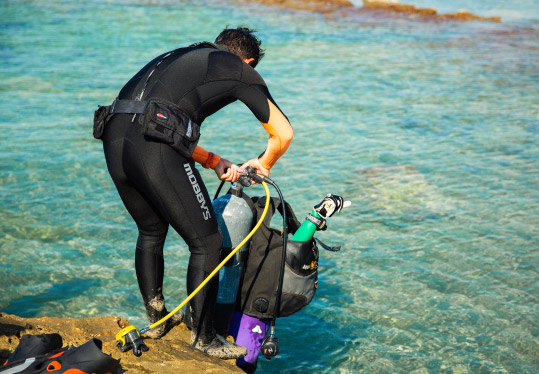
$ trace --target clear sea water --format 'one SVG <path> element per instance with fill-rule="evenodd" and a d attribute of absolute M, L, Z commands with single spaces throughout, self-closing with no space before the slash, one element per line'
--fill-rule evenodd
<path fill-rule="evenodd" d="M 268 52 L 258 69 L 296 130 L 293 146 L 271 173 L 300 218 L 328 192 L 344 195 L 353 206 L 328 220 L 329 229 L 317 236 L 329 244 L 345 246 L 340 253 L 321 253 L 319 289 L 313 303 L 296 315 L 277 321 L 281 352 L 273 361 L 260 360 L 260 373 L 539 373 L 539 209 L 539 4 L 534 0 L 502 0 L 468 1 L 418 0 L 412 3 L 450 13 L 463 8 L 481 15 L 501 16 L 504 22 L 426 22 L 419 19 L 367 14 L 334 19 L 311 13 L 286 11 L 234 1 L 136 0 L 111 1 L 0 0 L 0 311 L 27 317 L 53 316 L 76 317 L 115 315 L 125 317 L 140 328 L 146 326 L 134 271 L 134 246 L 137 233 L 108 176 L 100 142 L 91 137 L 91 119 L 97 104 L 109 104 L 126 80 L 150 59 L 167 50 L 201 40 L 212 40 L 225 25 L 245 24 L 257 28 Z M 201 145 L 239 163 L 263 151 L 267 135 L 245 107 L 238 102 L 205 121 Z M 165 294 L 170 309 L 184 299 L 188 250 L 180 238 L 171 231 L 165 248 L 166 264 Z M 219 184 L 212 172 L 203 171 L 211 195 Z M 252 196 L 264 194 L 259 186 L 247 191 Z"/>

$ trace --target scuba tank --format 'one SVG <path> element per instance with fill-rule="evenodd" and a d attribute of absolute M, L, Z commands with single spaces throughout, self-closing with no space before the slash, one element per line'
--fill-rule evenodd
<path fill-rule="evenodd" d="M 215 199 L 212 203 L 220 230 L 223 236 L 222 258 L 224 258 L 248 235 L 252 228 L 254 216 L 253 213 L 251 199 L 245 195 L 241 187 L 237 184 L 233 184 L 227 194 Z M 235 308 L 236 299 L 239 283 L 244 271 L 245 263 L 248 253 L 249 243 L 246 243 L 219 271 L 219 284 L 214 325 L 218 334 L 225 334 L 227 330 Z"/>

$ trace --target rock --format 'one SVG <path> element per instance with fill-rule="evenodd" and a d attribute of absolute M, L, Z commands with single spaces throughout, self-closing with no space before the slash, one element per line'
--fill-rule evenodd
<path fill-rule="evenodd" d="M 459 11 L 455 13 L 445 14 L 441 14 L 440 17 L 451 19 L 460 20 L 460 21 L 477 20 L 483 20 L 497 22 L 501 22 L 501 17 L 483 17 L 475 15 L 465 10 L 459 10 Z"/>
<path fill-rule="evenodd" d="M 407 4 L 401 3 L 395 0 L 363 0 L 363 9 L 376 10 L 383 10 L 397 13 L 414 14 L 427 17 L 441 19 L 450 19 L 462 21 L 475 20 L 484 20 L 488 21 L 501 22 L 501 17 L 483 17 L 475 15 L 465 10 L 461 10 L 455 13 L 445 14 L 438 14 L 435 8 L 422 8 Z"/>
<path fill-rule="evenodd" d="M 326 14 L 338 11 L 344 8 L 353 8 L 354 4 L 348 0 L 246 0 L 249 2 L 255 2 L 266 5 L 282 8 Z"/>
<path fill-rule="evenodd" d="M 501 17 L 481 17 L 464 10 L 448 14 L 439 14 L 435 8 L 422 8 L 407 4 L 401 3 L 396 0 L 364 0 L 361 8 L 355 7 L 351 1 L 347 0 L 235 0 L 240 3 L 249 2 L 254 2 L 269 6 L 304 11 L 320 13 L 329 18 L 334 18 L 339 15 L 348 16 L 355 13 L 364 13 L 370 11 L 384 11 L 399 14 L 417 15 L 427 19 L 450 20 L 466 21 L 471 20 L 483 20 L 488 21 L 501 22 Z"/>
<path fill-rule="evenodd" d="M 378 9 L 400 13 L 417 14 L 428 16 L 437 16 L 437 11 L 433 8 L 418 8 L 412 5 L 404 4 L 394 0 L 390 1 L 376 0 L 363 0 L 364 8 L 373 10 Z"/>
<path fill-rule="evenodd" d="M 180 373 L 184 374 L 193 373 L 217 373 L 221 374 L 244 373 L 236 367 L 233 360 L 221 360 L 210 357 L 189 346 L 190 332 L 184 324 L 173 328 L 167 335 L 158 340 L 144 339 L 145 344 L 151 349 L 140 357 L 135 357 L 132 352 L 120 353 L 115 344 L 115 335 L 130 323 L 126 320 L 115 316 L 84 318 L 58 318 L 54 317 L 32 318 L 22 318 L 17 316 L 0 313 L 0 365 L 13 352 L 18 345 L 21 337 L 26 334 L 35 334 L 58 333 L 63 337 L 64 346 L 78 346 L 85 343 L 92 338 L 97 338 L 103 342 L 103 352 L 119 360 L 120 366 L 114 374 L 145 374 L 150 373 L 161 374 Z"/>

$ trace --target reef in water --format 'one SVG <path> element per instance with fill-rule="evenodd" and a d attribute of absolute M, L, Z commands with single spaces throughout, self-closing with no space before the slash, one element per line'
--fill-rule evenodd
<path fill-rule="evenodd" d="M 475 20 L 501 22 L 501 17 L 484 17 L 473 14 L 465 10 L 460 10 L 454 13 L 442 14 L 438 13 L 436 9 L 432 8 L 423 8 L 412 5 L 401 3 L 396 0 L 363 0 L 363 7 L 356 7 L 350 0 L 237 0 L 240 2 L 245 1 L 259 3 L 264 5 L 296 10 L 314 12 L 320 13 L 332 17 L 338 14 L 345 15 L 350 15 L 354 13 L 381 12 L 407 16 L 414 15 L 427 19 L 465 21 Z"/>

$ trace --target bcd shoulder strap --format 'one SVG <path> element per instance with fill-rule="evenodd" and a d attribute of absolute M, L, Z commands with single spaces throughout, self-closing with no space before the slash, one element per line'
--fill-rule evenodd
<path fill-rule="evenodd" d="M 285 206 L 286 212 L 287 220 L 286 224 L 288 233 L 292 234 L 295 233 L 301 224 L 298 220 L 292 208 L 288 202 L 283 203 L 280 198 L 271 197 L 269 209 L 263 222 L 263 224 L 268 230 L 270 227 L 270 223 L 276 210 L 282 215 L 283 213 L 283 205 Z M 266 199 L 265 195 L 261 197 L 254 197 L 252 198 L 254 205 L 255 211 L 255 215 L 257 220 L 261 216 L 265 205 Z"/>

